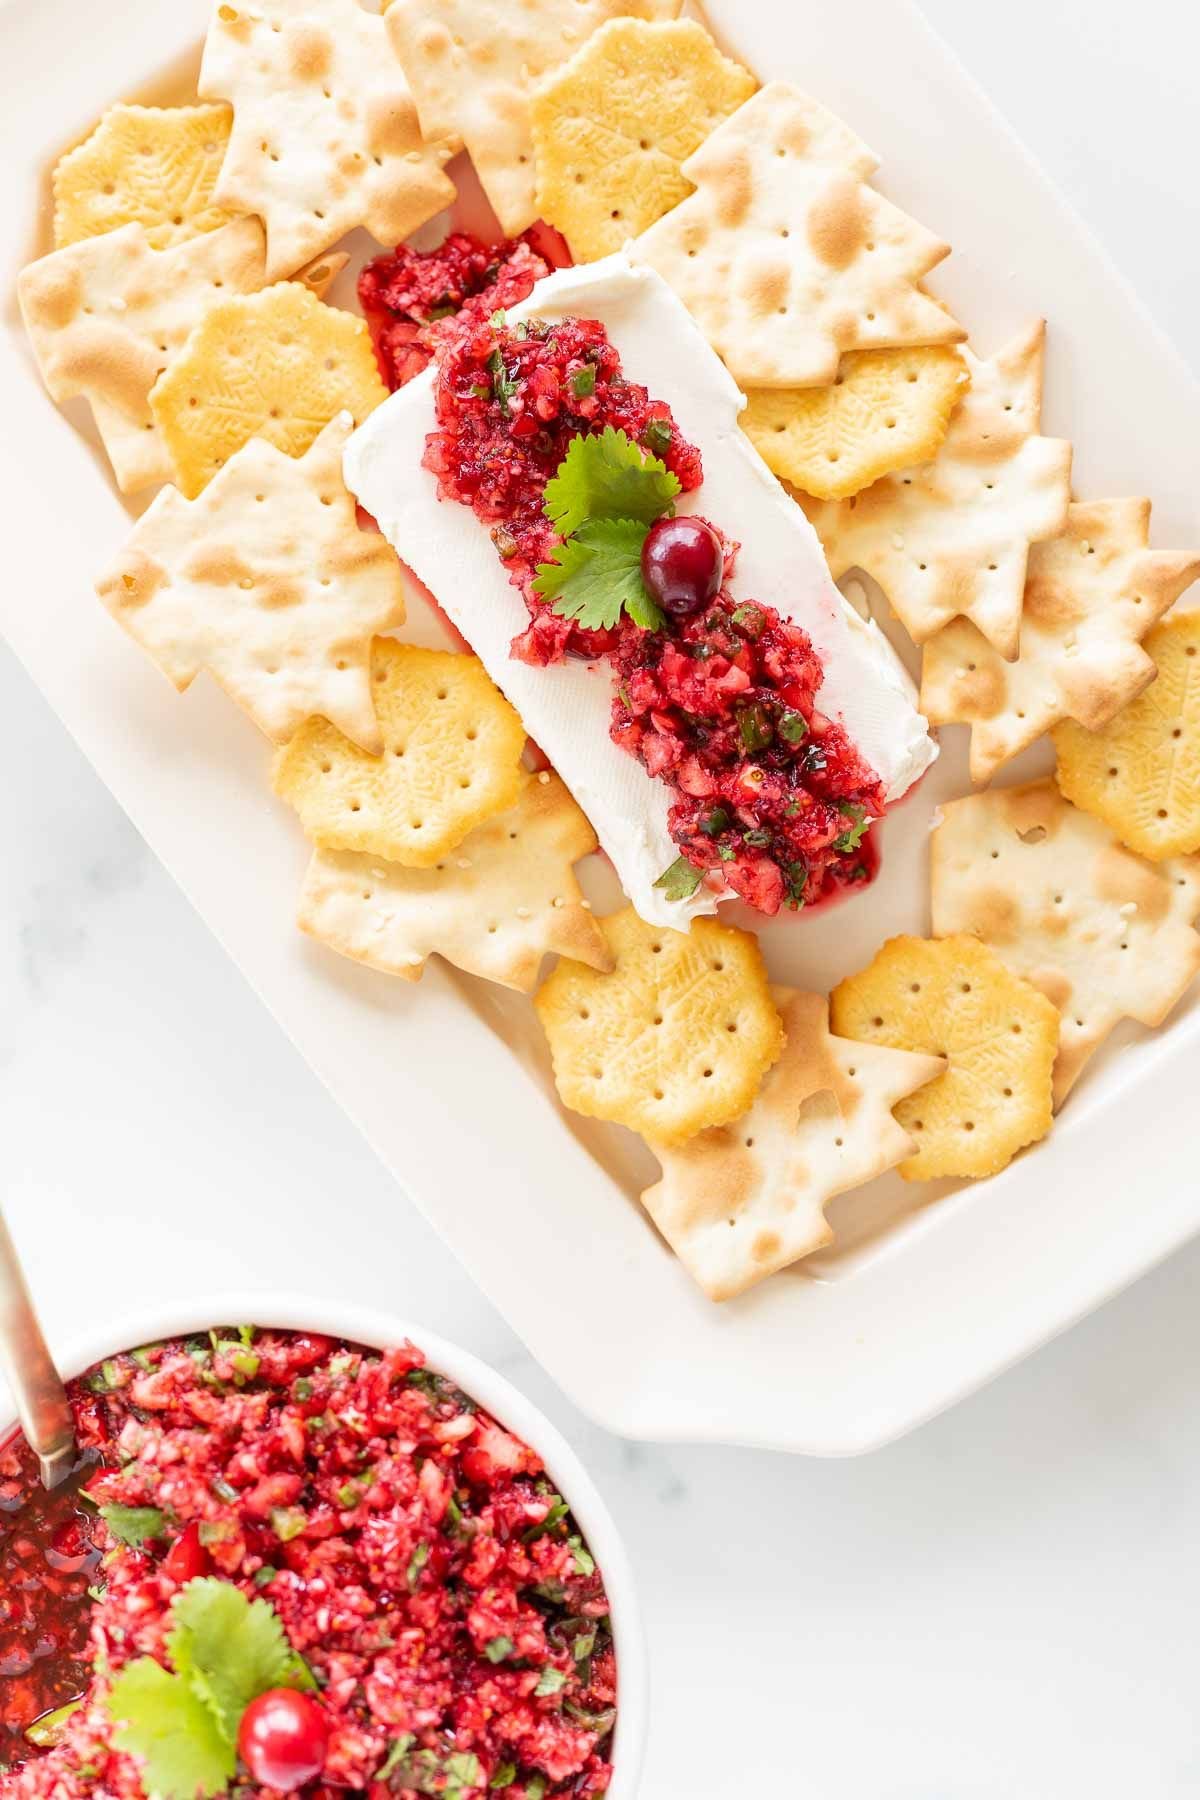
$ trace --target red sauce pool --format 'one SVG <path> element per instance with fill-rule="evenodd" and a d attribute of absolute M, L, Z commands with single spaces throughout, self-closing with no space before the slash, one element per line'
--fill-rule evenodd
<path fill-rule="evenodd" d="M 91 1604 L 88 1589 L 95 1582 L 102 1554 L 93 1537 L 94 1518 L 85 1511 L 78 1498 L 79 1487 L 93 1468 L 88 1465 L 50 1494 L 41 1487 L 35 1459 L 19 1434 L 0 1446 L 0 1764 L 29 1753 L 24 1734 L 32 1722 L 81 1695 L 88 1682 L 87 1642 Z"/>

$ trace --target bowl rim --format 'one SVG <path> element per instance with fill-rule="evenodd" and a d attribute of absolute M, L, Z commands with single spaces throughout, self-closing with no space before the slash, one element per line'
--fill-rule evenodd
<path fill-rule="evenodd" d="M 649 1717 L 649 1663 L 645 1631 L 632 1564 L 608 1505 L 576 1452 L 543 1412 L 509 1379 L 468 1350 L 425 1325 L 381 1308 L 290 1293 L 275 1297 L 235 1290 L 199 1299 L 147 1307 L 52 1344 L 59 1367 L 69 1380 L 108 1356 L 149 1343 L 246 1321 L 261 1329 L 318 1332 L 381 1350 L 408 1338 L 425 1353 L 429 1366 L 446 1376 L 541 1455 L 548 1473 L 569 1504 L 606 1581 L 618 1671 L 618 1713 L 611 1752 L 614 1772 L 606 1800 L 635 1800 L 640 1783 Z M 9 1417 L 0 1426 L 1 1441 L 17 1422 Z"/>

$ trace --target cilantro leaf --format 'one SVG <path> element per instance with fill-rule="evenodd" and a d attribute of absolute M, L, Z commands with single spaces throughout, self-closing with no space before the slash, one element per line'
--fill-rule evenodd
<path fill-rule="evenodd" d="M 534 1691 L 535 1697 L 545 1697 L 555 1694 L 565 1686 L 567 1677 L 563 1672 L 551 1665 L 547 1665 L 542 1671 L 539 1681 Z"/>
<path fill-rule="evenodd" d="M 864 836 L 870 825 L 871 821 L 865 809 L 860 805 L 853 803 L 841 803 L 839 809 L 845 817 L 851 820 L 851 824 L 833 841 L 832 849 L 843 854 L 852 853 L 860 847 Z"/>
<path fill-rule="evenodd" d="M 673 512 L 673 501 L 680 491 L 680 482 L 660 459 L 644 451 L 623 432 L 608 426 L 600 434 L 575 436 L 555 476 L 546 484 L 543 512 L 565 538 L 571 536 L 587 523 L 602 520 L 640 521 L 647 526 L 662 515 Z"/>
<path fill-rule="evenodd" d="M 165 1514 L 159 1509 L 151 1507 L 135 1507 L 114 1503 L 100 1506 L 100 1514 L 115 1537 L 132 1548 L 140 1549 L 148 1542 L 163 1537 L 166 1526 Z"/>
<path fill-rule="evenodd" d="M 554 602 L 553 612 L 588 629 L 611 629 L 617 624 L 624 609 L 642 629 L 655 630 L 665 627 L 665 618 L 646 590 L 641 571 L 641 550 L 647 527 L 636 520 L 593 519 L 581 527 L 576 534 L 554 550 L 556 561 L 539 566 L 533 589 L 542 599 Z"/>
<path fill-rule="evenodd" d="M 703 878 L 703 871 L 691 863 L 685 856 L 680 855 L 653 884 L 657 888 L 662 889 L 669 900 L 683 900 L 695 893 Z"/>
<path fill-rule="evenodd" d="M 236 1586 L 216 1578 L 200 1577 L 188 1582 L 171 1603 L 172 1627 L 165 1644 L 174 1668 L 199 1698 L 207 1704 L 229 1738 L 235 1738 L 242 1713 L 257 1695 L 275 1687 L 296 1685 L 294 1666 L 296 1659 L 275 1610 L 266 1599 L 249 1600 Z"/>
<path fill-rule="evenodd" d="M 118 1728 L 113 1737 L 117 1747 L 138 1756 L 143 1764 L 143 1786 L 158 1800 L 206 1800 L 225 1791 L 236 1770 L 236 1749 L 206 1704 L 179 1675 L 172 1675 L 151 1657 L 142 1657 L 128 1664 L 114 1682 L 107 1697 L 107 1707 Z"/>

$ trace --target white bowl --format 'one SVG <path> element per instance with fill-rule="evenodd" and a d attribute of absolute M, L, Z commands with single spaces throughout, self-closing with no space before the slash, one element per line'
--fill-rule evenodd
<path fill-rule="evenodd" d="M 424 1352 L 430 1367 L 448 1378 L 539 1453 L 556 1488 L 569 1503 L 604 1578 L 609 1601 L 618 1673 L 618 1714 L 612 1753 L 614 1773 L 607 1800 L 634 1800 L 639 1787 L 648 1718 L 649 1676 L 645 1636 L 631 1563 L 606 1503 L 576 1454 L 550 1421 L 511 1382 L 468 1352 L 419 1324 L 349 1302 L 334 1302 L 290 1296 L 275 1301 L 235 1294 L 182 1306 L 149 1309 L 56 1349 L 59 1368 L 70 1378 L 109 1356 L 153 1342 L 245 1322 L 264 1328 L 317 1332 L 380 1350 L 408 1339 Z M 0 1441 L 7 1437 L 12 1425 L 0 1426 Z"/>

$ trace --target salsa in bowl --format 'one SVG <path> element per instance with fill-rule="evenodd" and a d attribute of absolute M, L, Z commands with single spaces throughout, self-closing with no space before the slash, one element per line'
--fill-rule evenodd
<path fill-rule="evenodd" d="M 570 1449 L 517 1391 L 473 1358 L 427 1333 L 346 1308 L 296 1307 L 288 1325 L 211 1325 L 265 1310 L 226 1301 L 188 1319 L 151 1320 L 127 1332 L 132 1351 L 89 1346 L 66 1365 L 84 1371 L 69 1383 L 84 1462 L 69 1489 L 45 1497 L 21 1440 L 6 1432 L 0 1452 L 0 1763 L 0 1800 L 192 1800 L 197 1795 L 362 1793 L 379 1800 L 443 1794 L 453 1800 L 546 1800 L 633 1796 L 644 1721 L 644 1657 L 625 1559 L 606 1511 Z"/>

